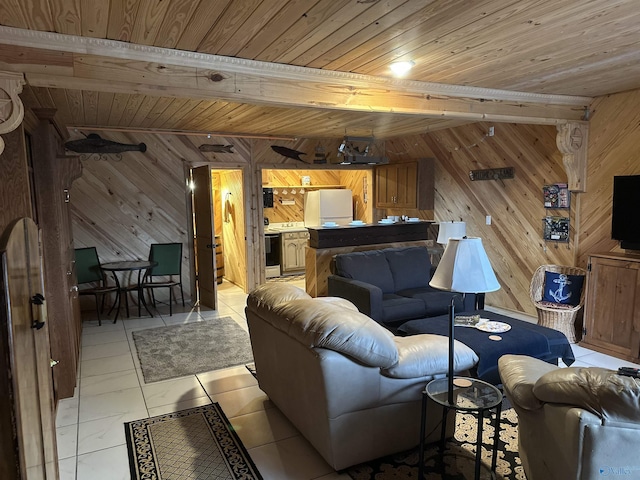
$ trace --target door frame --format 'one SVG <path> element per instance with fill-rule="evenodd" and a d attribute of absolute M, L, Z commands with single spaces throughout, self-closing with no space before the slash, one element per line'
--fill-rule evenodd
<path fill-rule="evenodd" d="M 261 191 L 261 176 L 256 179 L 256 172 L 261 175 L 261 166 L 257 170 L 247 164 L 207 162 L 192 163 L 188 168 L 186 178 L 191 178 L 190 173 L 191 169 L 205 165 L 209 167 L 209 171 L 240 170 L 242 174 L 242 190 L 245 214 L 244 222 L 245 232 L 245 241 L 244 248 L 246 261 L 245 278 L 245 294 L 264 281 L 260 259 L 264 258 L 264 246 L 261 240 L 263 231 Z M 190 221 L 188 227 L 190 242 L 190 252 L 192 260 L 192 281 L 194 296 L 196 292 L 195 281 L 195 254 L 193 242 L 194 230 L 194 221 Z M 190 212 L 188 216 L 190 220 L 194 218 L 192 200 L 188 202 Z M 190 198 L 194 197 L 192 191 L 188 189 Z M 254 248 L 257 243 L 258 249 Z"/>

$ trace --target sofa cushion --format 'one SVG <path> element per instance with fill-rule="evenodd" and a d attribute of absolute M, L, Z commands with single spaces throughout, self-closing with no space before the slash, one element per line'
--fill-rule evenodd
<path fill-rule="evenodd" d="M 431 275 L 431 263 L 428 251 L 425 247 L 409 247 L 405 248 L 395 248 L 383 250 L 389 265 L 394 281 L 395 291 L 418 287 L 428 287 Z"/>
<path fill-rule="evenodd" d="M 533 388 L 533 393 L 539 400 L 544 402 L 574 405 L 585 409 L 601 417 L 604 424 L 615 424 L 632 422 L 637 424 L 640 410 L 640 379 L 618 375 L 616 371 L 595 367 L 568 367 L 555 370 L 545 374 L 538 379 Z"/>
<path fill-rule="evenodd" d="M 426 315 L 425 303 L 420 299 L 414 299 L 401 296 L 394 294 L 385 294 L 383 296 L 382 307 L 383 315 L 382 322 L 395 322 L 413 319 L 422 317 Z"/>
<path fill-rule="evenodd" d="M 435 289 L 431 287 L 418 288 L 403 290 L 396 292 L 399 295 L 415 299 L 419 299 L 423 301 L 425 306 L 425 312 L 424 316 L 432 317 L 448 313 L 448 309 L 451 303 L 451 298 L 455 296 L 454 307 L 456 312 L 461 312 L 467 310 L 463 302 L 461 294 L 456 294 Z"/>
<path fill-rule="evenodd" d="M 395 290 L 393 277 L 386 258 L 383 252 L 378 250 L 361 252 L 355 252 L 347 254 L 336 254 L 335 261 L 336 274 L 346 278 L 358 280 L 372 284 L 380 288 L 383 293 L 391 293 Z"/>
<path fill-rule="evenodd" d="M 398 355 L 392 333 L 365 315 L 351 309 L 342 307 L 339 302 L 315 298 L 294 300 L 274 307 L 272 313 L 266 320 L 306 346 L 326 348 L 345 354 L 367 365 L 379 367 L 390 367 L 398 361 Z"/>
<path fill-rule="evenodd" d="M 399 358 L 397 363 L 391 367 L 383 369 L 382 373 L 387 376 L 397 378 L 414 378 L 422 376 L 433 376 L 446 374 L 448 370 L 448 348 L 449 342 L 448 338 L 440 335 L 424 334 L 394 338 L 398 351 Z M 478 361 L 478 357 L 475 352 L 461 342 L 455 341 L 454 352 L 454 371 L 459 372 L 471 369 Z"/>

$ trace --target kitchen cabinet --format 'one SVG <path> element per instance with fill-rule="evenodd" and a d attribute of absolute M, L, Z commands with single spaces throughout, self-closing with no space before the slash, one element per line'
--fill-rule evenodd
<path fill-rule="evenodd" d="M 434 210 L 434 160 L 430 158 L 379 166 L 375 167 L 375 200 L 377 208 L 388 208 Z"/>
<path fill-rule="evenodd" d="M 282 245 L 281 256 L 281 267 L 282 273 L 301 271 L 305 270 L 305 249 L 308 243 L 309 233 L 306 231 L 285 232 L 281 233 Z"/>
<path fill-rule="evenodd" d="M 640 363 L 640 256 L 608 253 L 591 255 L 589 259 L 582 345 L 618 358 Z"/>

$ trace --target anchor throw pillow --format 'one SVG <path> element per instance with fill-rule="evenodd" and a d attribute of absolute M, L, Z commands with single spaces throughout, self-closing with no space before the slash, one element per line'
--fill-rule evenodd
<path fill-rule="evenodd" d="M 545 279 L 543 296 L 542 301 L 560 304 L 566 304 L 576 306 L 580 303 L 580 299 L 584 281 L 584 275 L 569 275 L 553 272 L 545 271 Z"/>

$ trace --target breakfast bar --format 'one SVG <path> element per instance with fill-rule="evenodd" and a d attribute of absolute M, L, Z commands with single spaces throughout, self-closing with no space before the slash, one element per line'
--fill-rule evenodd
<path fill-rule="evenodd" d="M 331 273 L 331 261 L 336 254 L 379 249 L 412 246 L 423 246 L 435 252 L 434 241 L 429 239 L 428 228 L 433 222 L 425 221 L 417 222 L 400 222 L 385 224 L 364 224 L 359 226 L 313 227 L 308 227 L 309 235 L 309 244 L 306 249 L 305 265 L 306 265 L 305 277 L 307 293 L 314 297 L 324 296 L 328 294 L 327 278 Z"/>

